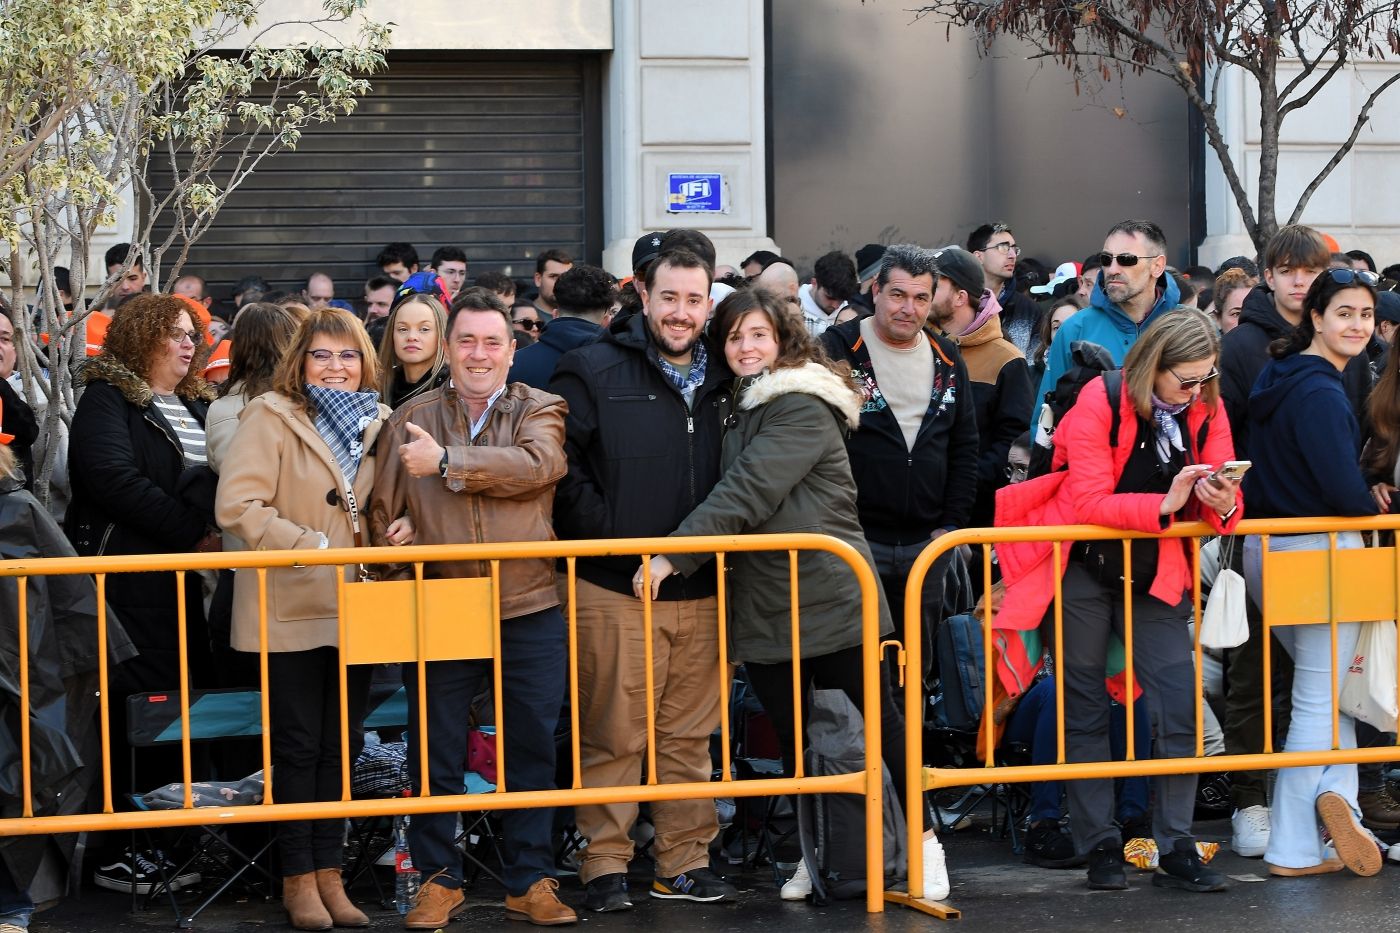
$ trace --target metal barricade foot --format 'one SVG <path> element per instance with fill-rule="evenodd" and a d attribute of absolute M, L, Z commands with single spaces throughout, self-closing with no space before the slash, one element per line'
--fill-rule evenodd
<path fill-rule="evenodd" d="M 960 910 L 945 902 L 932 901 L 925 898 L 915 898 L 905 892 L 891 891 L 886 891 L 883 896 L 886 902 L 897 904 L 945 920 L 953 920 L 962 919 Z"/>

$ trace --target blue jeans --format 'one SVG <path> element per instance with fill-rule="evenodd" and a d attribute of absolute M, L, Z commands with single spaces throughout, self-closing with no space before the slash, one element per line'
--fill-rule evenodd
<path fill-rule="evenodd" d="M 34 904 L 27 890 L 20 890 L 3 859 L 0 859 L 0 923 L 8 923 L 21 928 L 28 928 L 30 917 L 34 910 Z"/>
<path fill-rule="evenodd" d="M 1351 661 L 1359 633 L 1359 623 L 1338 624 L 1336 656 L 1332 654 L 1330 625 L 1322 624 L 1281 626 L 1272 630 L 1294 663 L 1291 718 L 1284 751 L 1318 750 L 1332 748 L 1332 704 L 1340 689 L 1342 673 Z M 1357 803 L 1358 777 L 1356 764 L 1336 765 L 1279 769 L 1274 792 L 1270 839 L 1264 858 L 1271 864 L 1291 868 L 1307 868 L 1323 862 L 1323 847 L 1315 801 L 1321 793 L 1334 792 L 1346 799 L 1359 817 Z M 1269 540 L 1271 552 L 1327 549 L 1327 534 L 1304 535 L 1274 536 Z M 1262 539 L 1250 536 L 1245 542 L 1245 574 L 1249 593 L 1261 593 Z M 1338 725 L 1339 748 L 1356 748 L 1354 719 L 1342 713 Z M 1338 549 L 1356 549 L 1364 546 L 1359 532 L 1338 533 Z"/>
<path fill-rule="evenodd" d="M 568 653 L 565 622 L 557 607 L 501 622 L 502 684 L 496 707 L 505 753 L 505 785 L 511 791 L 555 789 L 555 730 L 565 693 Z M 463 793 L 469 713 L 475 696 L 492 681 L 492 661 L 486 660 L 429 662 L 426 666 L 428 707 L 427 716 L 430 786 L 434 796 Z M 538 880 L 555 875 L 552 842 L 554 811 L 550 806 L 502 811 L 503 878 L 509 894 L 520 897 Z M 445 872 L 436 882 L 452 889 L 462 885 L 462 853 L 454 846 L 455 813 L 413 815 L 409 825 L 409 844 L 415 864 L 425 880 L 440 871 Z M 418 751 L 417 664 L 404 664 L 403 675 L 409 704 L 410 738 L 408 764 L 415 791 L 421 786 Z"/>

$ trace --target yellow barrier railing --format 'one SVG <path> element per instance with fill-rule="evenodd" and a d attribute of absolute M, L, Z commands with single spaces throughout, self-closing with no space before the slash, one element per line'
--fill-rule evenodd
<path fill-rule="evenodd" d="M 930 543 L 915 561 L 907 581 L 904 610 L 906 739 L 907 771 L 904 778 L 910 799 L 936 789 L 984 784 L 1127 777 L 1392 761 L 1400 754 L 1400 747 L 1339 749 L 1337 692 L 1332 696 L 1332 748 L 1318 751 L 1276 752 L 1272 750 L 1272 663 L 1270 640 L 1273 627 L 1312 623 L 1331 624 L 1334 658 L 1338 623 L 1396 618 L 1400 613 L 1400 548 L 1338 549 L 1337 533 L 1400 531 L 1400 515 L 1366 518 L 1255 519 L 1239 522 L 1235 537 L 1259 535 L 1263 543 L 1263 672 L 1264 748 L 1257 754 L 1204 756 L 1201 638 L 1202 602 L 1200 560 L 1201 539 L 1216 535 L 1206 523 L 1178 523 L 1159 536 L 1089 525 L 968 529 L 947 533 Z M 1124 669 L 1126 695 L 1134 696 L 1131 541 L 1163 538 L 1191 539 L 1186 554 L 1192 577 L 1189 603 L 1181 609 L 1194 615 L 1196 757 L 1134 760 L 1134 715 L 1126 716 L 1126 761 L 1065 762 L 1064 678 L 1056 676 L 1056 752 L 1054 765 L 997 765 L 993 696 L 998 673 L 994 650 L 992 546 L 1012 542 L 1051 542 L 1054 585 L 1052 655 L 1064 657 L 1062 576 L 1071 542 L 1122 540 L 1124 555 Z M 977 616 L 982 623 L 984 676 L 980 767 L 934 768 L 924 766 L 922 722 L 927 708 L 922 681 L 924 637 L 921 598 L 925 579 L 936 559 L 962 545 L 980 548 L 983 601 Z M 909 847 L 909 893 L 887 892 L 886 899 L 945 917 L 922 900 L 921 816 L 912 808 L 906 819 Z M 1327 550 L 1269 553 L 1270 535 L 1328 534 Z"/>
<path fill-rule="evenodd" d="M 848 792 L 864 797 L 866 826 L 867 910 L 883 910 L 882 779 L 878 583 L 871 567 L 854 547 L 832 537 L 812 534 L 761 535 L 509 543 L 201 554 L 52 558 L 0 562 L 0 577 L 94 574 L 98 598 L 96 626 L 103 759 L 100 812 L 35 816 L 31 783 L 30 688 L 27 625 L 19 625 L 20 743 L 24 799 L 22 816 L 0 820 L 0 836 L 310 819 L 404 815 L 468 810 L 571 806 L 666 800 Z M 351 800 L 346 678 L 347 652 L 340 652 L 342 775 L 341 800 L 310 803 L 275 803 L 269 781 L 263 801 L 249 806 L 197 807 L 193 805 L 190 706 L 184 573 L 178 573 L 180 669 L 179 723 L 184 799 L 181 809 L 119 812 L 113 807 L 106 583 L 110 575 L 136 572 L 241 569 L 256 571 L 258 583 L 263 774 L 271 774 L 268 656 L 267 573 L 268 569 L 353 564 L 413 565 L 411 610 L 401 620 L 411 626 L 419 673 L 418 728 L 423 741 L 420 794 L 410 798 Z M 489 795 L 433 795 L 428 787 L 426 679 L 422 675 L 431 642 L 427 623 L 434 610 L 423 565 L 443 561 L 481 561 L 490 565 L 493 684 L 500 691 L 500 571 L 503 560 L 562 559 L 566 565 L 569 691 L 571 715 L 573 787 L 558 790 L 512 791 L 506 786 L 503 729 L 496 729 L 498 785 Z M 791 568 L 793 681 L 800 684 L 798 551 L 825 551 L 850 566 L 860 587 L 866 769 L 849 775 L 804 775 L 800 692 L 794 688 L 795 778 L 736 780 L 731 771 L 729 704 L 730 686 L 724 560 L 726 554 L 786 550 Z M 643 600 L 647 699 L 647 776 L 645 785 L 583 787 L 580 764 L 577 617 L 575 600 L 576 562 L 580 558 L 634 556 L 646 567 Z M 654 555 L 714 552 L 718 584 L 718 680 L 721 740 L 721 777 L 718 781 L 662 784 L 657 782 L 649 557 Z M 346 583 L 340 573 L 341 635 L 347 634 Z M 27 619 L 27 585 L 17 586 L 19 619 Z"/>

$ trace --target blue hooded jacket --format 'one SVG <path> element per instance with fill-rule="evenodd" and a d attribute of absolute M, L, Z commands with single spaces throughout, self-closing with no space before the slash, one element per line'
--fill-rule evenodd
<path fill-rule="evenodd" d="M 1243 481 L 1251 517 L 1370 516 L 1378 512 L 1359 466 L 1360 431 L 1339 371 L 1323 357 L 1301 353 L 1268 363 L 1261 372 L 1249 397 L 1250 455 L 1254 465 Z"/>
<path fill-rule="evenodd" d="M 1058 380 L 1072 364 L 1071 346 L 1074 341 L 1085 340 L 1102 346 L 1117 364 L 1121 365 L 1128 352 L 1140 335 L 1159 315 L 1180 305 L 1180 292 L 1172 276 L 1165 274 L 1157 281 L 1162 293 L 1141 324 L 1137 324 L 1109 299 L 1104 289 L 1101 271 L 1091 294 L 1091 304 L 1073 315 L 1061 325 L 1046 355 L 1046 367 L 1037 394 L 1030 424 L 1033 434 L 1046 394 L 1053 391 Z"/>

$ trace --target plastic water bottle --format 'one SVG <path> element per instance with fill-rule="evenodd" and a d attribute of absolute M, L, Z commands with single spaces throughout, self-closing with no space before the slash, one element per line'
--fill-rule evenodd
<path fill-rule="evenodd" d="M 395 862 L 395 899 L 398 912 L 402 915 L 407 914 L 413 906 L 420 886 L 420 874 L 414 866 L 408 843 L 409 816 L 396 816 L 394 820 Z"/>

